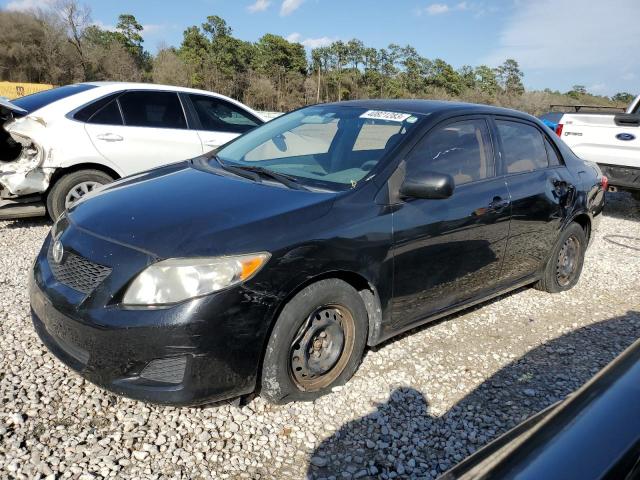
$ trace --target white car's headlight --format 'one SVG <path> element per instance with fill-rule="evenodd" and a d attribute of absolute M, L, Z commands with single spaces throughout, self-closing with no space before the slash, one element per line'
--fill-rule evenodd
<path fill-rule="evenodd" d="M 136 277 L 126 291 L 123 301 L 124 305 L 163 305 L 177 303 L 192 298 L 212 293 L 248 280 L 258 272 L 266 263 L 270 257 L 270 253 L 258 253 L 254 254 L 211 258 L 180 258 L 164 260 L 149 266 Z"/>

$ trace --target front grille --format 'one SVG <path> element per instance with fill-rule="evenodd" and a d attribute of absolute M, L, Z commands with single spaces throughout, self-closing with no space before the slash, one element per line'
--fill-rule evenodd
<path fill-rule="evenodd" d="M 108 267 L 94 263 L 82 257 L 71 252 L 65 252 L 62 261 L 59 263 L 54 262 L 52 256 L 52 246 L 50 246 L 48 252 L 48 262 L 51 270 L 56 280 L 61 283 L 71 288 L 87 295 L 91 293 L 111 273 L 112 269 Z"/>

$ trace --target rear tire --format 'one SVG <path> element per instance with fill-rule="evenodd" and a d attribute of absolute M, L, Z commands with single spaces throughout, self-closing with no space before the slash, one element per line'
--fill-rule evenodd
<path fill-rule="evenodd" d="M 587 246 L 587 238 L 584 230 L 578 223 L 571 223 L 561 234 L 557 243 L 552 252 L 545 268 L 541 279 L 535 284 L 535 288 L 551 293 L 556 293 L 568 290 L 574 287 L 579 280 L 583 266 L 585 253 Z"/>
<path fill-rule="evenodd" d="M 286 304 L 277 320 L 268 342 L 263 364 L 261 390 L 261 396 L 271 403 L 286 403 L 292 401 L 311 401 L 331 391 L 333 387 L 346 383 L 355 372 L 361 361 L 366 342 L 368 327 L 368 317 L 365 305 L 359 293 L 350 284 L 338 279 L 326 279 L 308 286 L 302 290 Z"/>
<path fill-rule="evenodd" d="M 99 170 L 80 170 L 65 175 L 58 179 L 49 192 L 47 196 L 47 211 L 50 217 L 55 221 L 68 207 L 72 205 L 71 200 L 78 199 L 98 186 L 112 182 L 114 179 L 109 175 Z"/>

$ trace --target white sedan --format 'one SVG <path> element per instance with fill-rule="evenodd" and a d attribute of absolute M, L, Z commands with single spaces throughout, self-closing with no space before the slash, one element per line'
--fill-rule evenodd
<path fill-rule="evenodd" d="M 221 95 L 206 91 L 177 87 L 148 84 L 112 82 L 90 82 L 60 87 L 20 98 L 11 102 L 0 100 L 0 121 L 4 123 L 4 129 L 0 129 L 0 218 L 12 218 L 45 214 L 45 209 L 54 220 L 76 200 L 96 187 L 122 177 L 162 165 L 195 157 L 218 147 L 264 122 L 259 114 L 241 103 Z"/>

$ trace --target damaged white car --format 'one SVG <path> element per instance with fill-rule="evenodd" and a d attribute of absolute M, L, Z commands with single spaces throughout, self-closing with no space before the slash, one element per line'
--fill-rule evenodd
<path fill-rule="evenodd" d="M 0 218 L 16 218 L 49 214 L 54 219 L 82 196 L 100 186 L 116 179 L 165 164 L 192 158 L 226 143 L 241 134 L 265 122 L 259 114 L 237 101 L 214 93 L 193 89 L 146 84 L 110 82 L 96 82 L 64 86 L 10 101 L 0 99 L 0 179 Z"/>

